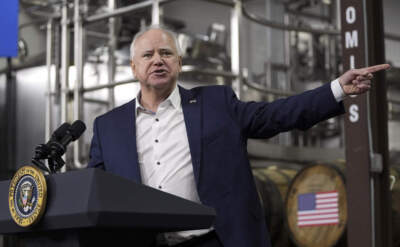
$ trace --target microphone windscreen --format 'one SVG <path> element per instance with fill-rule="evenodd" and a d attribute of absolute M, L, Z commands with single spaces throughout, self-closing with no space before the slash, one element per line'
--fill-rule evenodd
<path fill-rule="evenodd" d="M 70 133 L 73 139 L 71 140 L 74 141 L 79 138 L 86 129 L 86 126 L 83 121 L 79 120 L 76 120 L 71 126 L 69 129 Z"/>
<path fill-rule="evenodd" d="M 71 125 L 68 123 L 66 122 L 64 123 L 55 130 L 52 135 L 51 139 L 59 141 L 60 140 L 66 135 L 67 131 L 70 127 Z"/>

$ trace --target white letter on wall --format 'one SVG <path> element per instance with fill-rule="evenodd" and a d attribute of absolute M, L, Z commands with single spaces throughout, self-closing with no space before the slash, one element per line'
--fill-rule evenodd
<path fill-rule="evenodd" d="M 350 58 L 350 69 L 354 69 L 355 67 L 355 60 L 354 55 L 351 55 Z"/>
<path fill-rule="evenodd" d="M 358 47 L 358 31 L 356 30 L 354 30 L 350 33 L 349 31 L 345 33 L 345 40 L 346 48 L 349 48 Z"/>
<path fill-rule="evenodd" d="M 352 122 L 353 123 L 358 121 L 359 119 L 359 115 L 358 111 L 359 109 L 358 105 L 354 104 L 352 104 L 351 106 L 350 104 L 349 111 L 350 115 L 349 118 L 350 122 Z"/>
<path fill-rule="evenodd" d="M 353 6 L 349 6 L 346 10 L 346 22 L 349 24 L 353 24 L 355 22 L 356 18 L 356 12 L 354 7 Z"/>

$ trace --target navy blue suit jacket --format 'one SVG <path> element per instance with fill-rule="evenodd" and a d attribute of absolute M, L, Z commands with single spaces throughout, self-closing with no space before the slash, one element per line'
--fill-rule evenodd
<path fill-rule="evenodd" d="M 214 226 L 219 237 L 225 247 L 263 247 L 270 246 L 266 225 L 257 194 L 247 155 L 247 138 L 266 138 L 271 137 L 282 131 L 287 131 L 295 128 L 305 130 L 318 122 L 337 115 L 344 112 L 342 104 L 336 102 L 328 83 L 319 88 L 305 92 L 299 95 L 269 103 L 263 102 L 249 102 L 245 103 L 238 100 L 231 88 L 224 86 L 201 87 L 190 90 L 179 88 L 197 188 L 201 202 L 216 209 L 217 215 Z M 135 125 L 135 99 L 97 118 L 94 123 L 94 133 L 92 141 L 89 167 L 101 167 L 105 170 L 140 183 L 141 179 L 136 146 Z"/>

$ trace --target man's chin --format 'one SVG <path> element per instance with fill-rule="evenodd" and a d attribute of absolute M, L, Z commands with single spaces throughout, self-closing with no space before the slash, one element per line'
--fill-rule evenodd
<path fill-rule="evenodd" d="M 166 80 L 156 80 L 148 81 L 147 85 L 148 84 L 151 88 L 152 87 L 156 89 L 164 89 L 173 87 L 175 85 L 175 81 L 174 81 L 170 79 L 169 80 L 165 79 Z"/>

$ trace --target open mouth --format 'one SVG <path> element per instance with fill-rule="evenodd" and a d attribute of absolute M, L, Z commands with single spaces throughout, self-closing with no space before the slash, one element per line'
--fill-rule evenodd
<path fill-rule="evenodd" d="M 157 76 L 162 76 L 168 73 L 167 72 L 167 71 L 163 69 L 159 69 L 154 71 L 151 73 Z"/>

